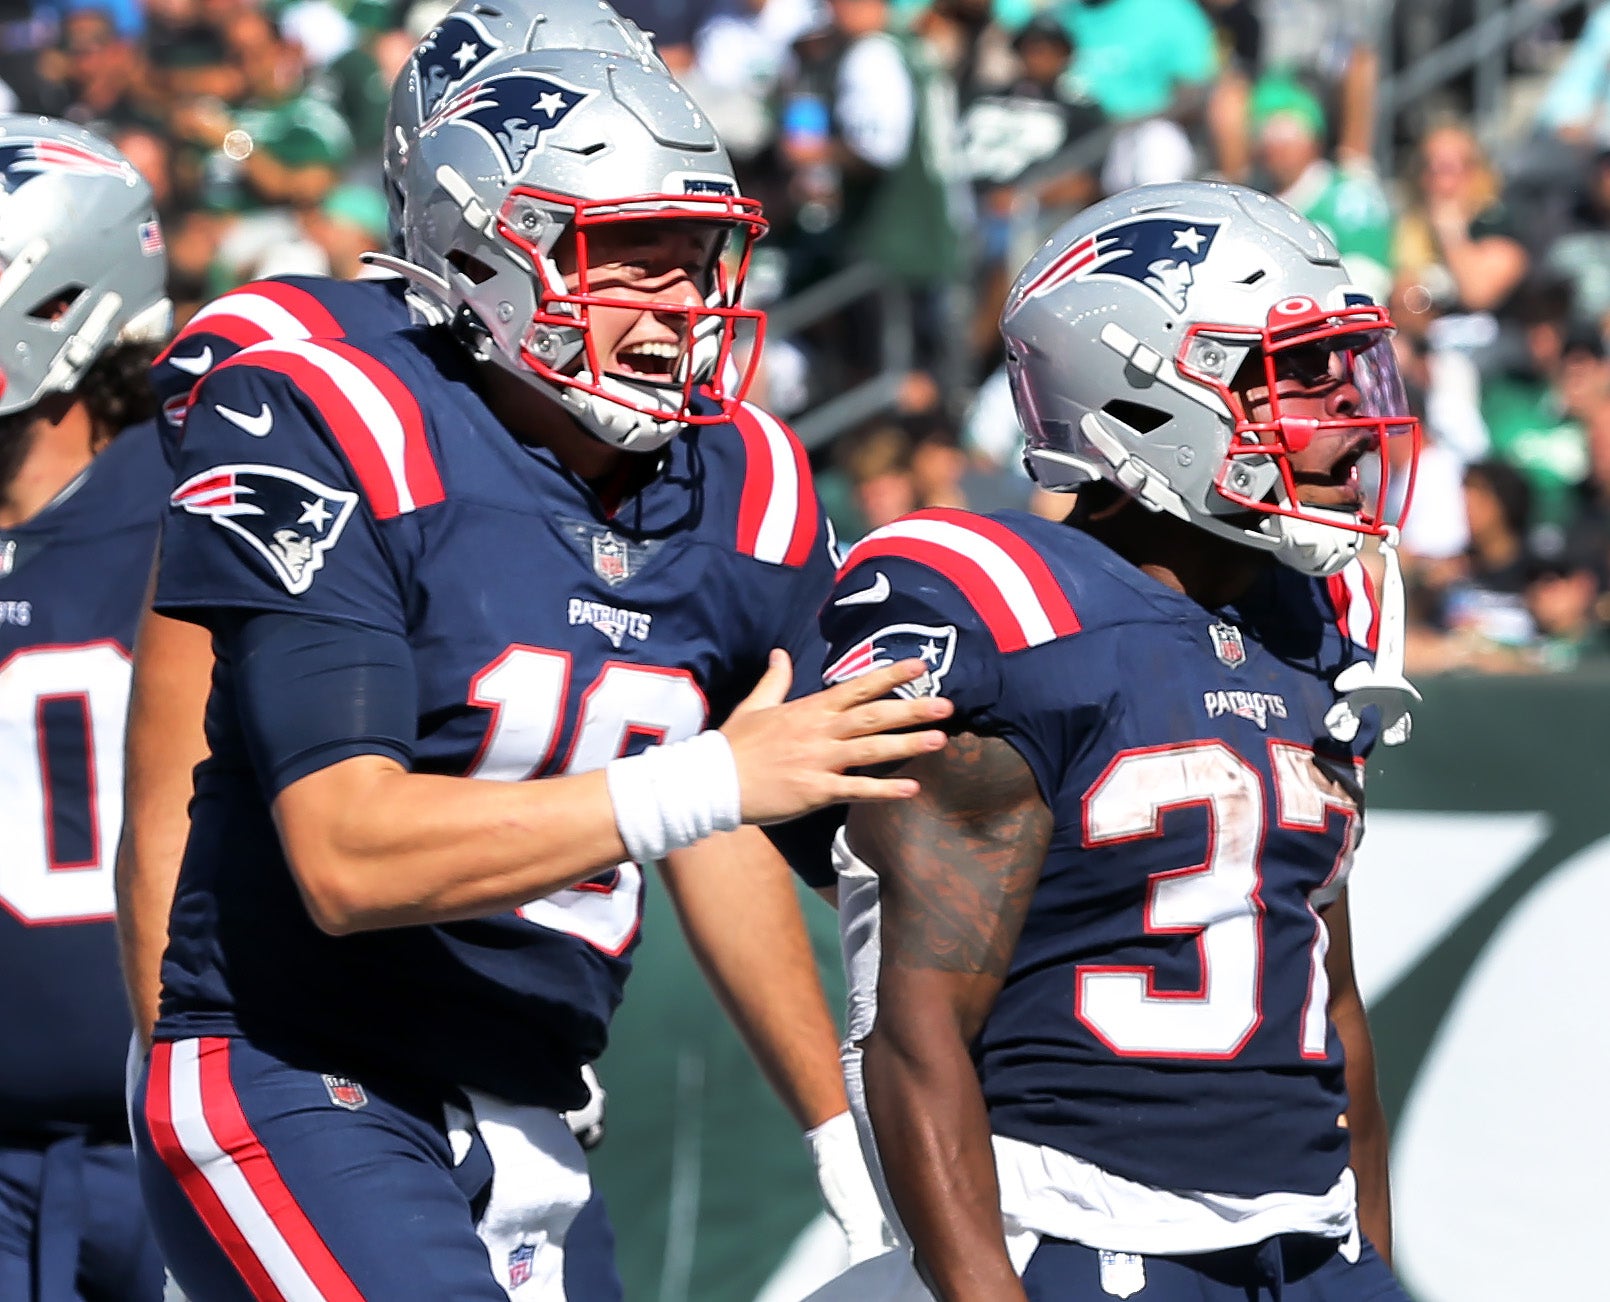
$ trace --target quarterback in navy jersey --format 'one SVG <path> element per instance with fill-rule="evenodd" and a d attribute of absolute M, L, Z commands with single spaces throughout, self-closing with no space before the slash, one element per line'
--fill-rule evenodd
<path fill-rule="evenodd" d="M 1029 466 L 1042 486 L 1079 492 L 1069 520 L 925 510 L 872 533 L 850 552 L 823 615 L 828 683 L 916 654 L 928 671 L 899 691 L 953 701 L 953 745 L 898 768 L 923 788 L 907 805 L 852 810 L 838 855 L 851 986 L 851 1083 L 922 1286 L 901 1252 L 840 1280 L 822 1298 L 1060 1299 L 1402 1299 L 1391 1274 L 1385 1140 L 1367 1025 L 1351 973 L 1345 884 L 1361 827 L 1364 761 L 1377 740 L 1403 741 L 1409 725 L 1386 443 L 1401 437 L 1411 468 L 1418 437 L 1395 376 L 1386 313 L 1348 285 L 1331 241 L 1281 204 L 1246 189 L 1201 183 L 1145 187 L 1092 206 L 1056 235 L 1019 276 L 1002 321 Z M 1386 557 L 1385 601 L 1378 607 L 1358 553 L 1374 537 Z"/>
<path fill-rule="evenodd" d="M 762 225 L 708 127 L 657 63 L 577 49 L 495 59 L 421 130 L 404 172 L 405 252 L 419 284 L 439 296 L 453 324 L 368 338 L 275 340 L 244 349 L 205 378 L 188 407 L 156 606 L 209 628 L 218 653 L 207 740 L 165 958 L 160 1020 L 137 1100 L 144 1188 L 170 1268 L 191 1298 L 562 1296 L 566 1235 L 590 1192 L 581 1152 L 558 1114 L 584 1100 L 579 1068 L 602 1051 L 641 919 L 642 864 L 697 854 L 710 836 L 849 800 L 909 797 L 915 784 L 843 771 L 940 747 L 944 702 L 876 700 L 921 671 L 911 662 L 785 705 L 787 657 L 820 658 L 814 615 L 833 563 L 802 451 L 785 428 L 724 389 L 746 252 Z M 489 1187 L 466 1170 L 472 1131 L 499 1173 Z"/>
<path fill-rule="evenodd" d="M 161 455 L 143 372 L 170 329 L 165 255 L 150 188 L 112 146 L 79 127 L 42 117 L 0 116 L 0 551 L 0 887 L 0 1169 L 0 1298 L 156 1302 L 164 1287 L 161 1263 L 141 1203 L 123 1096 L 129 1017 L 117 974 L 112 862 L 121 823 L 123 723 L 129 695 L 131 650 L 168 477 Z"/>

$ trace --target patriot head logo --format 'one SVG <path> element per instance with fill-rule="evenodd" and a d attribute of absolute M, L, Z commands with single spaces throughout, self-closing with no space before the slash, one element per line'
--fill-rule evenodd
<path fill-rule="evenodd" d="M 906 659 L 920 658 L 928 668 L 920 677 L 895 689 L 896 695 L 907 698 L 939 696 L 941 682 L 951 666 L 955 650 L 956 628 L 950 625 L 936 627 L 913 623 L 897 623 L 883 627 L 851 647 L 823 672 L 824 682 L 830 685 L 849 680 Z"/>
<path fill-rule="evenodd" d="M 503 156 L 507 176 L 512 179 L 522 174 L 528 155 L 542 147 L 543 137 L 597 92 L 576 88 L 547 75 L 518 72 L 499 75 L 468 87 L 449 98 L 423 126 L 422 131 L 432 130 L 449 122 L 460 122 L 480 132 Z"/>
<path fill-rule="evenodd" d="M 132 184 L 136 175 L 130 163 L 109 158 L 69 141 L 40 139 L 30 140 L 0 139 L 0 192 L 13 193 L 38 176 L 50 173 L 62 173 L 78 176 L 111 176 Z"/>
<path fill-rule="evenodd" d="M 332 488 L 289 468 L 255 464 L 233 464 L 214 467 L 190 478 L 171 493 L 170 506 L 207 517 L 244 540 L 267 561 L 276 577 L 293 596 L 306 591 L 324 562 L 324 554 L 336 544 L 359 498 L 355 492 Z"/>
<path fill-rule="evenodd" d="M 464 12 L 450 15 L 421 42 L 417 52 L 417 77 L 416 88 L 419 115 L 421 122 L 434 114 L 451 91 L 462 84 L 498 50 L 498 45 L 478 19 Z"/>
<path fill-rule="evenodd" d="M 1023 287 L 1017 297 L 1017 302 L 1049 292 L 1073 280 L 1100 279 L 1131 281 L 1144 287 L 1176 314 L 1184 313 L 1187 292 L 1194 282 L 1194 270 L 1207 258 L 1222 221 L 1175 214 L 1148 213 L 1115 221 L 1073 244 Z"/>

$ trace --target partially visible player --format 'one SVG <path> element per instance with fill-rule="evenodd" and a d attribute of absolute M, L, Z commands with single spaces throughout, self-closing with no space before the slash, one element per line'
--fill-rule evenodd
<path fill-rule="evenodd" d="M 158 444 L 145 372 L 171 325 L 163 242 L 149 185 L 111 145 L 77 126 L 37 116 L 0 116 L 0 830 L 0 1215 L 0 1298 L 154 1302 L 162 1295 L 162 1268 L 141 1204 L 123 1097 L 123 1064 L 130 1023 L 118 980 L 112 878 L 122 799 L 120 771 L 133 639 L 168 477 Z"/>
<path fill-rule="evenodd" d="M 1403 1299 L 1391 1275 L 1386 1143 L 1367 1024 L 1352 974 L 1346 883 L 1361 825 L 1364 761 L 1379 736 L 1402 741 L 1413 690 L 1402 677 L 1402 600 L 1384 508 L 1389 437 L 1418 446 L 1392 360 L 1388 315 L 1349 284 L 1330 240 L 1283 204 L 1237 186 L 1183 184 L 1136 189 L 1088 208 L 1041 249 L 1017 280 L 1002 321 L 1029 465 L 1041 486 L 1079 494 L 1066 524 L 1014 513 L 921 512 L 874 532 L 850 552 L 824 616 L 831 683 L 916 653 L 929 673 L 900 691 L 954 701 L 953 745 L 893 770 L 923 783 L 913 802 L 852 810 L 840 852 L 867 1113 L 889 1193 L 928 1291 L 944 1301 L 1140 1297 L 1157 1302 Z M 872 1299 L 925 1295 L 898 1256 L 823 1295 Z M 1387 551 L 1386 601 L 1377 609 L 1356 554 L 1373 538 Z"/>
<path fill-rule="evenodd" d="M 571 1219 L 590 1192 L 580 1152 L 557 1114 L 581 1102 L 580 1067 L 601 1051 L 640 920 L 641 862 L 690 869 L 705 838 L 846 799 L 905 798 L 914 789 L 842 770 L 943 744 L 936 731 L 877 735 L 944 717 L 941 702 L 869 702 L 917 670 L 914 665 L 784 705 L 787 647 L 809 656 L 832 561 L 802 452 L 784 428 L 720 387 L 736 324 L 747 245 L 763 226 L 705 121 L 655 62 L 587 51 L 552 50 L 491 61 L 427 121 L 405 164 L 406 246 L 454 324 L 364 339 L 271 341 L 242 351 L 202 381 L 187 411 L 157 606 L 207 626 L 219 651 L 208 733 L 164 970 L 161 1014 L 139 1104 L 145 1191 L 174 1274 L 193 1298 L 275 1297 L 311 1284 L 325 1296 L 494 1299 L 532 1282 L 554 1295 Z M 499 1173 L 477 1192 L 456 1171 L 468 1117 Z"/>

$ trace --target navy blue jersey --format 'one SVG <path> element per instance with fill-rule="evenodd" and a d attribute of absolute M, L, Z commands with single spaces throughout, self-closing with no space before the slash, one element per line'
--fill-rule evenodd
<path fill-rule="evenodd" d="M 911 689 L 952 698 L 957 728 L 1008 739 L 1029 765 L 1055 820 L 1049 853 L 1002 991 L 973 1050 L 995 1132 L 1072 1153 L 1118 1175 L 1164 1189 L 1254 1196 L 1276 1191 L 1318 1194 L 1334 1185 L 1347 1160 L 1342 1050 L 1326 1016 L 1325 933 L 1315 910 L 1340 892 L 1358 834 L 1364 757 L 1375 737 L 1373 710 L 1350 746 L 1331 740 L 1324 723 L 1336 672 L 1362 655 L 1374 628 L 1362 573 L 1322 582 L 1273 564 L 1236 606 L 1210 611 L 1147 576 L 1084 532 L 1023 514 L 926 511 L 873 533 L 851 552 L 822 618 L 830 649 L 825 678 L 834 682 L 913 654 L 932 667 Z"/>
<path fill-rule="evenodd" d="M 289 275 L 252 282 L 227 292 L 198 311 L 151 366 L 150 382 L 160 405 L 164 453 L 174 465 L 182 436 L 185 404 L 201 377 L 245 347 L 271 339 L 343 338 L 349 335 L 371 335 L 407 328 L 411 323 L 404 279 L 391 277 L 349 281 L 314 275 Z"/>
<path fill-rule="evenodd" d="M 480 399 L 463 349 L 439 330 L 421 329 L 358 341 L 279 341 L 247 349 L 207 377 L 190 408 L 156 604 L 166 613 L 209 623 L 228 610 L 292 612 L 402 636 L 411 647 L 420 698 L 411 765 L 418 771 L 506 780 L 595 769 L 658 740 L 677 741 L 720 722 L 756 683 L 775 645 L 811 665 L 823 654 L 814 616 L 832 580 L 832 560 L 802 447 L 771 417 L 746 407 L 735 424 L 689 430 L 664 448 L 656 475 L 613 513 L 548 451 L 516 442 Z M 631 864 L 493 919 L 330 938 L 315 929 L 300 901 L 269 818 L 271 793 L 251 766 L 230 701 L 231 667 L 221 659 L 207 725 L 213 756 L 198 772 L 192 828 L 172 920 L 159 1037 L 244 1034 L 330 1061 L 472 1086 L 518 1101 L 572 1108 L 584 1100 L 576 1068 L 601 1053 L 638 933 L 643 878 Z M 263 422 L 243 430 L 240 413 Z"/>
<path fill-rule="evenodd" d="M 131 652 L 165 497 L 171 483 L 152 422 L 126 430 L 98 456 L 77 483 L 22 527 L 0 533 L 0 821 L 5 847 L 0 853 L 0 1020 L 0 1132 L 61 1122 L 123 1130 L 123 1066 L 131 1025 L 119 972 L 112 919 L 114 858 L 121 824 L 124 725 L 130 690 Z"/>

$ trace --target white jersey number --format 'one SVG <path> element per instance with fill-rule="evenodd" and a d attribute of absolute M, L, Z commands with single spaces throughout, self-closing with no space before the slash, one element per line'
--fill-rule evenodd
<path fill-rule="evenodd" d="M 709 714 L 706 699 L 689 671 L 609 661 L 583 693 L 580 714 L 569 752 L 562 763 L 553 763 L 571 674 L 571 657 L 566 653 L 515 645 L 472 679 L 469 702 L 493 710 L 493 721 L 481 751 L 469 770 L 469 776 L 497 780 L 521 780 L 539 775 L 581 773 L 601 768 L 624 753 L 634 738 L 645 737 L 654 743 L 684 741 L 702 730 Z M 643 882 L 639 866 L 628 861 L 617 865 L 611 882 L 587 882 L 530 902 L 518 911 L 527 921 L 579 937 L 609 955 L 620 955 L 636 931 Z"/>
<path fill-rule="evenodd" d="M 12 655 L 0 669 L 0 828 L 4 829 L 0 860 L 0 903 L 27 925 L 103 921 L 114 913 L 113 868 L 123 809 L 123 741 L 132 672 L 129 657 L 115 642 L 103 641 L 81 645 L 29 648 Z M 44 706 L 57 701 L 76 705 L 82 721 L 91 844 L 87 858 L 67 862 L 54 841 L 56 805 L 63 796 L 62 775 L 51 772 L 49 747 L 43 728 Z"/>
<path fill-rule="evenodd" d="M 1085 845 L 1092 847 L 1163 835 L 1163 817 L 1171 810 L 1200 805 L 1208 812 L 1208 850 L 1206 862 L 1152 874 L 1147 887 L 1144 928 L 1149 935 L 1176 934 L 1194 936 L 1200 959 L 1201 985 L 1195 992 L 1158 991 L 1153 966 L 1080 965 L 1076 978 L 1075 1015 L 1116 1054 L 1187 1059 L 1231 1059 L 1243 1048 L 1262 1022 L 1264 905 L 1259 896 L 1266 810 L 1260 773 L 1220 741 L 1204 741 L 1121 754 L 1084 797 Z M 1319 766 L 1311 749 L 1290 743 L 1270 742 L 1277 817 L 1282 827 L 1324 833 L 1332 811 L 1344 814 L 1343 847 L 1326 882 L 1308 904 L 1314 919 L 1308 992 L 1298 1036 L 1304 1057 L 1324 1057 L 1328 984 L 1323 963 L 1329 936 L 1314 910 L 1335 898 L 1351 861 L 1356 803 L 1343 784 Z"/>

